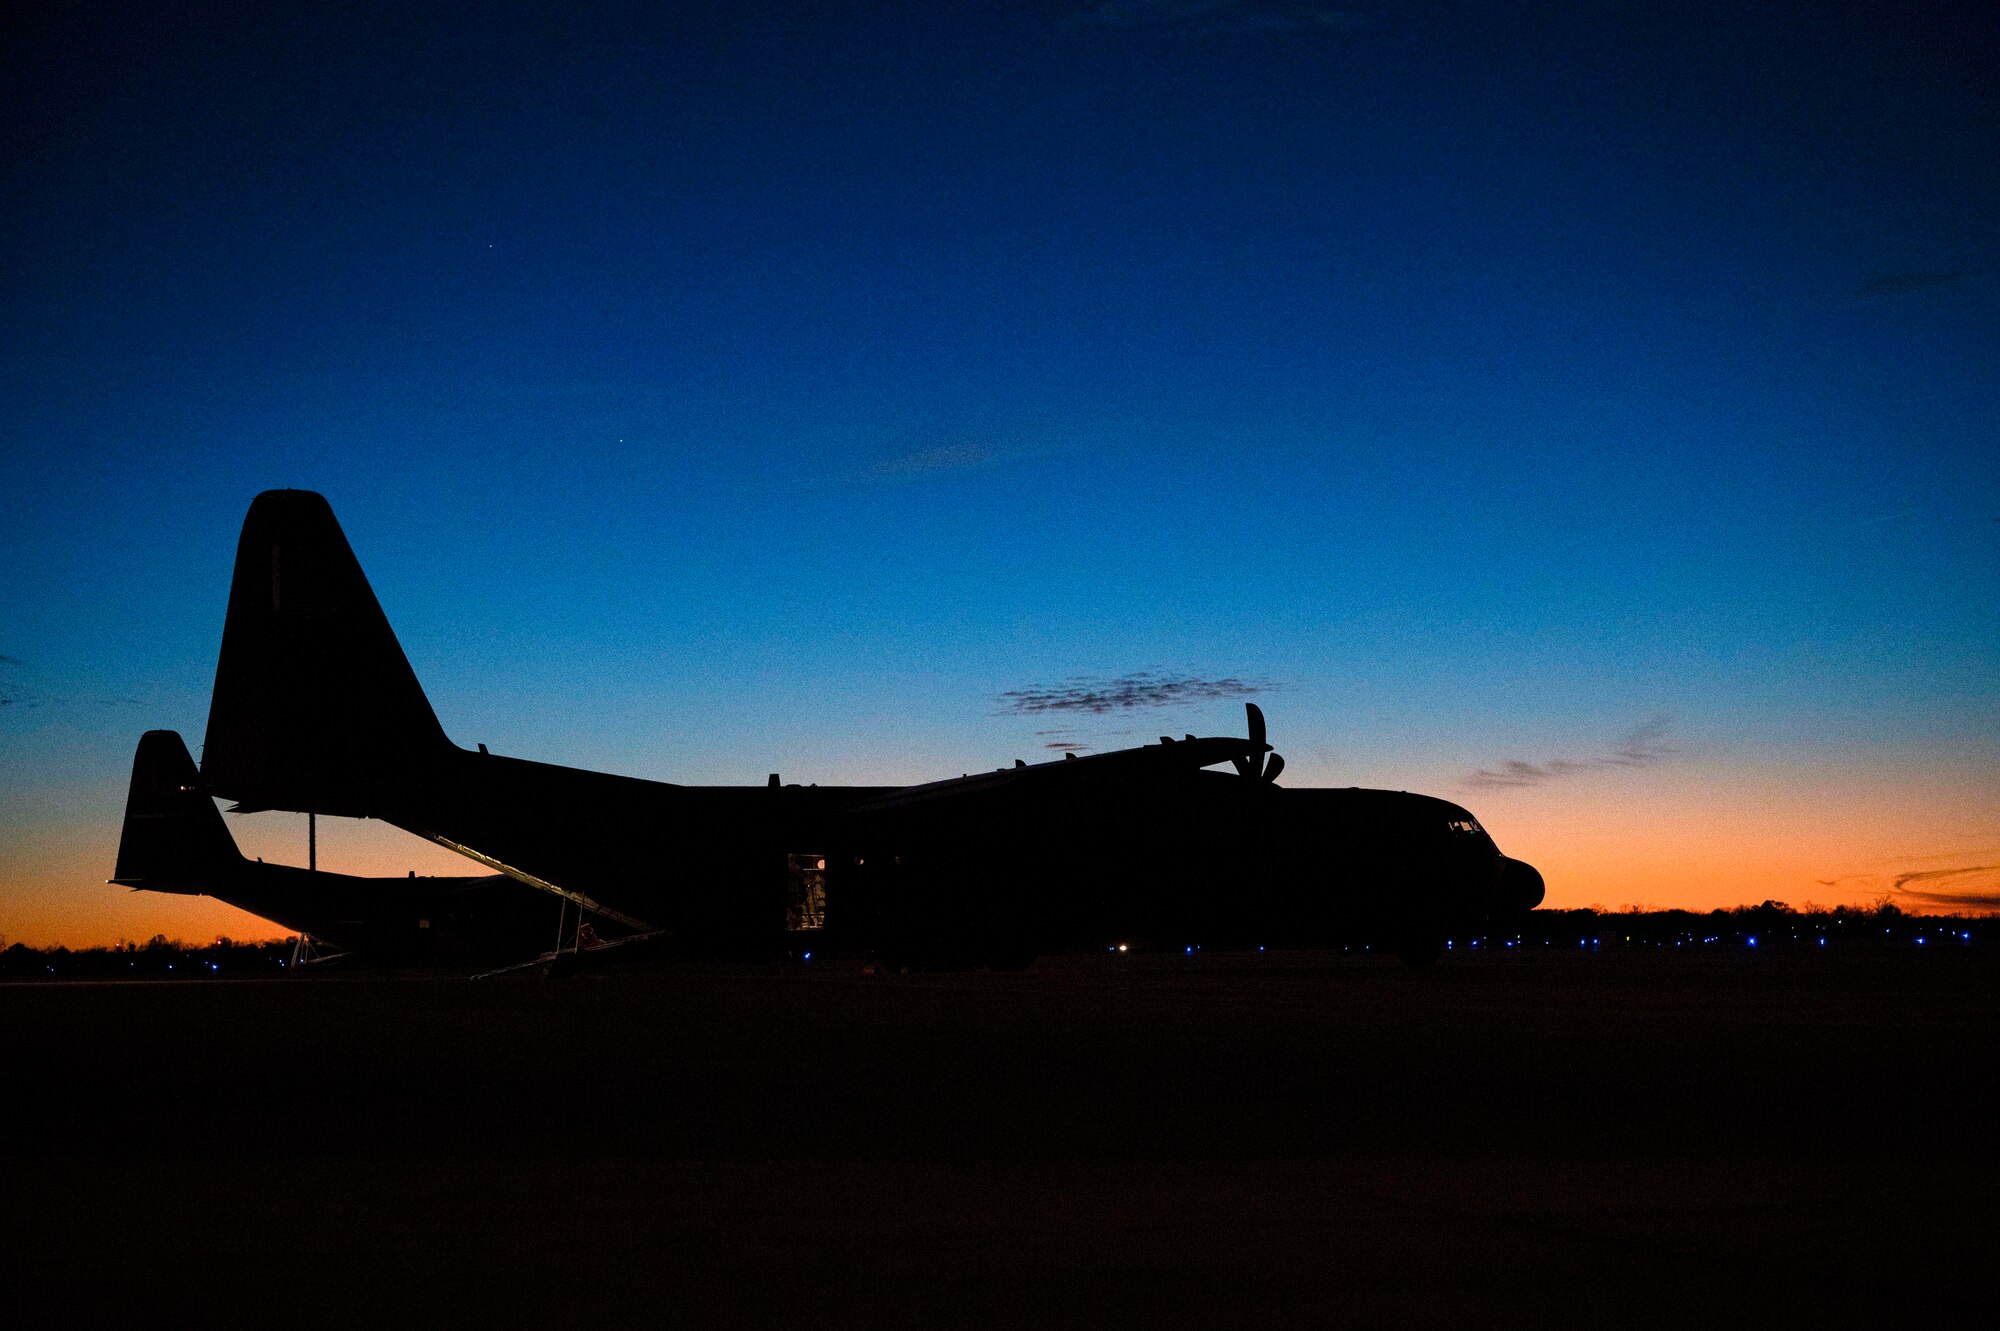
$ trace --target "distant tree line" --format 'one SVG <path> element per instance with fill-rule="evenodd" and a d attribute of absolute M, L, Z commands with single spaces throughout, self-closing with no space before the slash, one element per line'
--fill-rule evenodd
<path fill-rule="evenodd" d="M 115 945 L 73 950 L 60 945 L 37 949 L 18 942 L 0 949 L 0 980 L 67 979 L 191 979 L 283 974 L 288 968 L 295 948 L 294 940 L 238 942 L 223 936 L 205 944 L 192 944 L 156 935 L 142 943 L 122 941 Z"/>
<path fill-rule="evenodd" d="M 1909 915 L 1890 902 L 1871 907 L 1797 908 L 1770 899 L 1760 904 L 1702 912 L 1632 908 L 1614 911 L 1597 908 L 1535 911 L 1511 931 L 1461 935 L 1450 940 L 1450 950 L 1528 948 L 1797 948 L 1910 947 L 1943 948 L 2000 943 L 2000 915 Z M 69 980 L 181 980 L 283 975 L 293 969 L 295 939 L 249 943 L 223 938 L 197 945 L 156 935 L 144 942 L 75 950 L 66 947 L 34 948 L 18 943 L 0 948 L 0 981 Z"/>
<path fill-rule="evenodd" d="M 1722 945 L 1765 947 L 1946 946 L 2000 941 L 2000 915 L 1913 915 L 1888 902 L 1868 907 L 1795 907 L 1769 899 L 1757 905 L 1700 912 L 1672 909 L 1628 908 L 1616 911 L 1593 908 L 1533 911 L 1521 928 L 1478 940 L 1482 945 L 1552 946 L 1585 947 L 1644 946 L 1712 947 Z"/>

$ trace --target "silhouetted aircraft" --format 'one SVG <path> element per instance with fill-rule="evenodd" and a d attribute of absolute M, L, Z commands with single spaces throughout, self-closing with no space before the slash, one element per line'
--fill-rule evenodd
<path fill-rule="evenodd" d="M 447 739 L 325 499 L 308 491 L 269 491 L 254 500 L 240 538 L 200 773 L 206 791 L 261 807 L 382 819 L 633 929 L 666 929 L 690 949 L 738 953 L 812 942 L 873 950 L 893 964 L 1018 967 L 1040 950 L 1132 940 L 1195 946 L 1325 943 L 1365 935 L 1388 938 L 1410 959 L 1434 958 L 1445 934 L 1515 918 L 1542 899 L 1540 874 L 1502 855 L 1466 809 L 1428 796 L 1377 790 L 1284 790 L 1255 705 L 1248 737 L 1194 737 L 906 787 L 797 786 L 697 787 L 655 782 L 466 750 Z"/>
<path fill-rule="evenodd" d="M 401 962 L 469 963 L 518 959 L 554 942 L 559 925 L 557 904 L 550 897 L 501 874 L 462 878 L 360 877 L 267 863 L 244 858 L 210 797 L 202 790 L 196 766 L 176 731 L 149 731 L 141 737 L 135 756 L 113 882 L 136 889 L 213 897 L 348 953 Z"/>

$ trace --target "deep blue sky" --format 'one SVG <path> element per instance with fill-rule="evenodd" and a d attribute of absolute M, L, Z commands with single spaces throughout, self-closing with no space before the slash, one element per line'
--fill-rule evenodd
<path fill-rule="evenodd" d="M 108 858 L 132 742 L 155 725 L 200 738 L 237 524 L 254 492 L 289 484 L 329 495 L 453 737 L 518 754 L 690 781 L 921 779 L 1034 754 L 1058 726 L 1096 747 L 1241 725 L 1236 700 L 1091 716 L 995 716 L 1005 690 L 1147 672 L 1256 682 L 1299 782 L 1404 784 L 1473 801 L 1509 848 L 1562 841 L 1563 803 L 1650 823 L 1710 792 L 1818 783 L 1880 835 L 1823 851 L 1827 879 L 1879 857 L 1979 855 L 1999 845 L 2000 321 L 1996 319 L 2000 48 L 1991 6 L 1369 6 L 1198 3 L 938 6 L 449 8 L 40 7 L 10 47 L 0 346 L 0 825 L 0 878 L 43 860 Z M 1934 823 L 1870 802 L 1923 780 Z M 1478 783 L 1510 759 L 1543 772 L 1509 787 Z M 1603 760 L 1641 734 L 1645 770 Z M 1678 870 L 1634 870 L 1657 898 Z"/>

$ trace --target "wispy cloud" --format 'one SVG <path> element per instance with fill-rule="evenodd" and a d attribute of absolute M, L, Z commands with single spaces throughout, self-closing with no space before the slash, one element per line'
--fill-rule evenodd
<path fill-rule="evenodd" d="M 1518 759 L 1508 759 L 1474 772 L 1463 783 L 1475 788 L 1516 788 L 1540 785 L 1549 781 L 1598 770 L 1652 766 L 1664 761 L 1675 752 L 1663 742 L 1670 725 L 1670 717 L 1660 715 L 1636 727 L 1607 752 L 1583 758 L 1558 757 L 1535 762 Z"/>
<path fill-rule="evenodd" d="M 1985 864 L 1896 874 L 1891 885 L 1891 899 L 1908 901 L 1921 906 L 1963 909 L 2000 910 L 2000 864 Z"/>
<path fill-rule="evenodd" d="M 1069 454 L 1086 445 L 1084 438 L 1039 426 L 988 432 L 974 429 L 941 433 L 930 438 L 889 442 L 874 460 L 864 463 L 848 474 L 850 479 L 868 482 L 920 481 L 926 478 L 1041 461 Z"/>
<path fill-rule="evenodd" d="M 1905 296 L 1959 284 L 1971 276 L 1970 270 L 1912 271 L 1879 273 L 1861 284 L 1856 294 L 1865 298 L 1881 298 Z"/>
<path fill-rule="evenodd" d="M 1035 685 L 1002 693 L 998 698 L 999 715 L 1032 715 L 1048 713 L 1075 713 L 1099 715 L 1134 709 L 1153 708 L 1251 696 L 1274 689 L 1273 683 L 1228 677 L 1212 678 L 1191 675 L 1139 672 L 1113 678 L 1077 677 L 1052 686 Z"/>
<path fill-rule="evenodd" d="M 84 697 L 65 695 L 51 695 L 35 691 L 32 686 L 24 692 L 16 686 L 12 692 L 0 697 L 0 707 L 14 707 L 26 710 L 79 706 L 83 707 L 114 708 L 144 705 L 140 700 L 128 697 Z M 19 658 L 0 654 L 0 666 L 17 667 L 24 664 Z"/>
<path fill-rule="evenodd" d="M 1870 862 L 1873 867 L 1901 872 L 1913 866 L 1930 865 L 1943 866 L 1979 858 L 2000 857 L 2000 846 L 1986 846 L 1969 849 L 1955 849 L 1920 855 L 1901 854 Z"/>
<path fill-rule="evenodd" d="M 878 479 L 928 475 L 983 467 L 1000 461 L 1004 455 L 1001 450 L 989 444 L 975 441 L 963 441 L 926 448 L 882 459 L 862 471 L 863 478 Z"/>
<path fill-rule="evenodd" d="M 145 705 L 140 699 L 125 697 L 105 697 L 83 698 L 64 696 L 31 696 L 27 697 L 0 697 L 0 706 L 17 706 L 27 709 L 50 707 L 88 706 L 102 708 L 114 708 Z"/>
<path fill-rule="evenodd" d="M 1847 893 L 1920 909 L 1965 910 L 2000 912 L 2000 862 L 1965 863 L 1973 857 L 1989 862 L 2000 850 L 1989 848 L 1916 856 L 1904 856 L 1880 862 L 1884 868 L 1842 875 L 1832 879 L 1816 880 L 1820 886 L 1840 889 Z"/>
<path fill-rule="evenodd" d="M 1374 16 L 1349 7 L 1319 3 L 1284 3 L 1273 0 L 1101 0 L 1072 13 L 1065 22 L 1070 26 L 1161 30 L 1187 36 L 1282 34 L 1313 32 L 1356 34 L 1376 31 L 1381 24 Z"/>

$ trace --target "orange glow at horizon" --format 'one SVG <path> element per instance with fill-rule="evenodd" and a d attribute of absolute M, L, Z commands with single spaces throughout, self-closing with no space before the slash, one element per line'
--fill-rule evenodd
<path fill-rule="evenodd" d="M 128 941 L 143 942 L 157 934 L 198 944 L 224 936 L 241 942 L 287 938 L 295 932 L 210 897 L 134 890 L 107 883 L 115 862 L 118 827 L 114 822 L 108 832 L 72 840 L 57 840 L 53 830 L 45 840 L 7 849 L 0 868 L 0 937 L 35 947 L 65 946 L 80 949 Z M 491 872 L 475 863 L 380 822 L 323 818 L 318 820 L 318 867 L 331 872 L 380 877 L 428 876 L 475 877 Z M 301 867 L 307 863 L 306 818 L 301 814 L 269 813 L 227 819 L 243 855 Z"/>
<path fill-rule="evenodd" d="M 1877 761 L 1869 769 L 1704 767 L 1630 774 L 1614 780 L 1457 792 L 1509 854 L 1535 864 L 1547 880 L 1546 908 L 1679 908 L 1703 911 L 1775 900 L 1794 906 L 1870 906 L 1887 896 L 1912 913 L 1983 913 L 2000 899 L 2000 818 L 2000 794 L 1992 774 L 1971 767 L 1911 772 Z M 118 825 L 51 826 L 0 847 L 0 937 L 34 946 L 94 947 L 163 934 L 197 944 L 223 935 L 244 941 L 286 937 L 290 931 L 207 897 L 140 892 L 106 884 L 115 859 Z M 481 875 L 482 866 L 380 822 L 319 819 L 319 866 L 328 871 L 381 877 Z M 305 816 L 270 813 L 227 819 L 243 853 L 276 863 L 306 863 Z M 1953 904 L 1894 890 L 1914 873 L 1913 887 L 1979 895 L 1989 904 Z"/>
<path fill-rule="evenodd" d="M 1849 770 L 1815 781 L 1811 771 L 1659 773 L 1625 782 L 1523 791 L 1479 790 L 1475 810 L 1506 852 L 1536 864 L 1547 880 L 1547 908 L 1679 908 L 1705 911 L 1776 900 L 1795 907 L 1871 906 L 1886 898 L 1910 913 L 2000 913 L 2000 807 L 1989 777 L 1961 781 L 1935 771 L 1925 780 L 1885 767 L 1864 777 Z M 1985 905 L 1925 900 L 1925 890 L 1984 896 Z"/>

